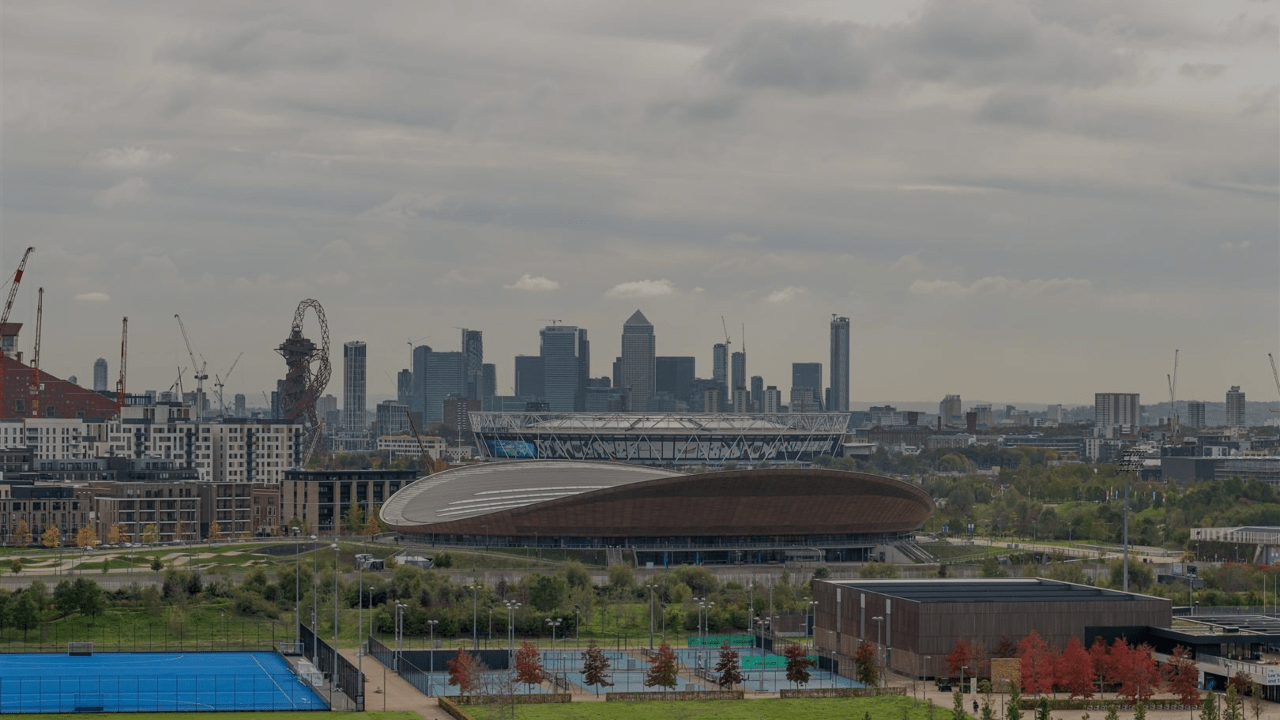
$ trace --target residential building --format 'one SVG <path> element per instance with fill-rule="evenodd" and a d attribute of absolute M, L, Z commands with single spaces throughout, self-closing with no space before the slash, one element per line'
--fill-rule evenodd
<path fill-rule="evenodd" d="M 732 412 L 742 414 L 750 413 L 752 409 L 750 402 L 750 392 L 744 387 L 740 387 L 733 390 Z"/>
<path fill-rule="evenodd" d="M 468 398 L 479 399 L 483 396 L 483 346 L 482 331 L 461 328 L 461 349 L 464 365 L 464 381 L 463 396 Z"/>
<path fill-rule="evenodd" d="M 1191 429 L 1202 429 L 1206 427 L 1206 403 L 1203 401 L 1188 401 L 1187 406 L 1186 418 L 1181 423 L 1182 426 Z"/>
<path fill-rule="evenodd" d="M 942 419 L 943 424 L 957 426 L 964 423 L 964 417 L 960 395 L 953 394 L 945 396 L 944 400 L 939 403 L 939 415 Z"/>
<path fill-rule="evenodd" d="M 1095 432 L 1101 437 L 1111 437 L 1117 434 L 1131 434 L 1140 426 L 1141 420 L 1140 394 L 1136 393 L 1095 393 L 1095 410 L 1094 414 Z"/>
<path fill-rule="evenodd" d="M 247 415 L 246 396 L 242 393 L 236 393 L 234 397 L 233 413 L 235 417 L 244 417 Z M 150 404 L 156 404 L 153 400 Z"/>
<path fill-rule="evenodd" d="M 752 412 L 760 413 L 765 411 L 763 408 L 763 402 L 764 382 L 762 376 L 755 375 L 750 378 L 750 395 L 752 403 Z M 776 409 L 771 412 L 778 412 Z"/>
<path fill-rule="evenodd" d="M 330 535 L 339 529 L 353 499 L 367 516 L 402 487 L 411 483 L 417 478 L 417 472 L 412 470 L 307 470 L 293 469 L 286 473 L 280 488 L 280 515 L 288 525 L 300 527 L 301 534 L 312 533 Z"/>
<path fill-rule="evenodd" d="M 408 411 L 408 406 L 399 402 L 388 400 L 379 403 L 376 407 L 375 416 L 375 436 L 394 435 L 407 432 L 409 428 L 407 415 Z"/>
<path fill-rule="evenodd" d="M 713 347 L 712 379 L 718 391 L 721 402 L 727 402 L 729 397 L 729 343 L 715 343 Z M 716 413 L 723 410 L 723 406 L 715 409 Z"/>
<path fill-rule="evenodd" d="M 814 400 L 814 388 L 802 386 L 792 386 L 789 398 L 789 411 L 792 413 L 819 413 L 823 412 L 821 404 Z"/>
<path fill-rule="evenodd" d="M 1231 428 L 1243 428 L 1247 427 L 1245 393 L 1241 391 L 1240 386 L 1231 386 L 1226 395 L 1225 407 L 1226 409 L 1225 426 Z"/>
<path fill-rule="evenodd" d="M 762 394 L 761 413 L 781 413 L 781 394 L 777 387 L 772 385 L 765 388 Z"/>
<path fill-rule="evenodd" d="M 627 394 L 627 412 L 644 412 L 649 399 L 656 394 L 656 340 L 653 326 L 639 309 L 624 324 L 621 341 L 621 387 Z"/>
<path fill-rule="evenodd" d="M 827 410 L 834 412 L 849 412 L 850 408 L 850 321 L 848 317 L 840 317 L 833 314 L 830 326 L 830 398 Z"/>
<path fill-rule="evenodd" d="M 104 392 L 108 390 L 108 362 L 103 358 L 99 358 L 94 362 L 93 369 L 93 390 L 96 392 Z"/>
<path fill-rule="evenodd" d="M 343 419 L 342 426 L 345 431 L 356 433 L 366 430 L 366 409 L 367 349 L 365 343 L 360 341 L 349 341 L 343 347 Z"/>
<path fill-rule="evenodd" d="M 730 387 L 734 391 L 747 388 L 748 379 L 746 373 L 746 352 L 743 350 L 731 353 Z"/>
<path fill-rule="evenodd" d="M 477 399 L 455 397 L 445 398 L 443 406 L 444 414 L 443 427 L 456 434 L 459 439 L 469 439 L 471 431 L 471 423 L 469 419 L 469 413 L 482 411 L 481 401 Z"/>

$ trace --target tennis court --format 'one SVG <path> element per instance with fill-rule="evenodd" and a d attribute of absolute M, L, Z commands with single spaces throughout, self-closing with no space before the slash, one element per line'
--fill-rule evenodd
<path fill-rule="evenodd" d="M 0 713 L 52 713 L 87 712 L 329 710 L 325 702 L 294 674 L 282 657 L 270 652 L 96 653 L 82 657 L 66 654 L 0 654 Z"/>

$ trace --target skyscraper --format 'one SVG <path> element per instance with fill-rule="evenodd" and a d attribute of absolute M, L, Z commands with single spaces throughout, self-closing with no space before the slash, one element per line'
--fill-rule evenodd
<path fill-rule="evenodd" d="M 637 309 L 624 325 L 621 341 L 621 372 L 622 388 L 627 394 L 627 412 L 641 412 L 645 410 L 648 399 L 654 396 L 656 384 L 656 341 L 653 327 L 641 311 Z"/>
<path fill-rule="evenodd" d="M 421 415 L 424 423 L 438 423 L 444 420 L 443 400 L 449 396 L 464 397 L 466 392 L 465 379 L 466 362 L 462 352 L 434 352 L 428 345 L 414 347 L 413 356 L 414 361 L 413 374 L 414 392 L 411 410 Z"/>
<path fill-rule="evenodd" d="M 696 362 L 694 357 L 688 356 L 660 356 L 655 358 L 656 376 L 655 392 L 664 392 L 669 393 L 677 400 L 690 403 L 692 398 L 693 385 L 696 374 Z M 699 398 L 698 406 L 702 405 Z"/>
<path fill-rule="evenodd" d="M 763 406 L 764 400 L 763 394 L 764 390 L 764 382 L 762 376 L 751 376 L 750 383 L 750 395 L 753 412 L 759 413 L 764 412 Z"/>
<path fill-rule="evenodd" d="M 516 397 L 527 400 L 540 401 L 545 398 L 543 360 L 542 356 L 533 356 L 519 355 L 514 358 L 515 381 L 514 390 Z"/>
<path fill-rule="evenodd" d="M 734 391 L 747 386 L 746 365 L 746 352 L 744 350 L 731 353 L 731 367 L 730 378 L 732 387 Z"/>
<path fill-rule="evenodd" d="M 790 411 L 794 413 L 809 413 L 822 411 L 822 363 L 792 363 L 792 374 Z M 798 396 L 796 391 L 800 388 L 807 388 L 809 392 Z M 796 398 L 800 399 L 799 405 Z"/>
<path fill-rule="evenodd" d="M 93 390 L 97 392 L 104 392 L 108 390 L 108 362 L 103 358 L 98 358 L 95 362 L 93 368 Z"/>
<path fill-rule="evenodd" d="M 1140 426 L 1141 417 L 1140 395 L 1135 393 L 1095 393 L 1095 433 L 1100 436 L 1109 437 L 1113 435 L 1112 430 L 1120 426 L 1127 426 L 1135 430 Z"/>
<path fill-rule="evenodd" d="M 848 317 L 839 317 L 833 314 L 830 326 L 830 401 L 827 410 L 833 412 L 849 412 L 850 408 L 850 321 Z"/>
<path fill-rule="evenodd" d="M 482 394 L 483 374 L 483 347 L 482 332 L 477 330 L 470 330 L 463 328 L 461 332 L 461 349 L 465 362 L 464 374 L 465 396 L 474 399 L 480 398 Z"/>
<path fill-rule="evenodd" d="M 411 407 L 411 401 L 413 394 L 413 377 L 412 372 L 408 369 L 403 369 L 397 373 L 397 402 L 407 407 Z"/>
<path fill-rule="evenodd" d="M 1225 425 L 1231 428 L 1243 428 L 1247 426 L 1245 393 L 1240 390 L 1240 386 L 1231 386 L 1225 397 L 1226 412 Z"/>
<path fill-rule="evenodd" d="M 590 376 L 590 344 L 588 338 L 588 331 L 584 328 L 577 328 L 577 366 L 578 372 L 574 411 L 585 411 L 586 393 Z"/>
<path fill-rule="evenodd" d="M 964 422 L 961 396 L 957 394 L 952 394 L 946 396 L 939 404 L 939 414 L 944 424 L 957 426 Z"/>
<path fill-rule="evenodd" d="M 344 371 L 343 402 L 342 413 L 344 429 L 350 432 L 358 432 L 365 429 L 366 402 L 366 343 L 359 341 L 351 341 L 344 344 L 343 349 Z"/>
<path fill-rule="evenodd" d="M 713 347 L 713 367 L 712 379 L 715 384 L 721 404 L 715 411 L 719 412 L 725 409 L 725 404 L 729 399 L 729 343 L 715 343 Z"/>
<path fill-rule="evenodd" d="M 553 325 L 542 328 L 541 334 L 541 356 L 543 364 L 545 399 L 551 412 L 574 412 L 586 398 L 579 398 L 581 368 L 577 354 L 578 330 L 575 326 Z"/>

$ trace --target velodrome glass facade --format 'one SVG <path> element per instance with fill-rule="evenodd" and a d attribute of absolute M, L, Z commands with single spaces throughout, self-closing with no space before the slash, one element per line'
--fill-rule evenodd
<path fill-rule="evenodd" d="M 843 413 L 767 414 L 525 413 L 471 412 L 471 422 L 482 456 L 489 460 L 523 459 L 615 461 L 665 467 L 688 465 L 756 464 L 765 463 L 807 466 L 820 456 L 837 454 L 849 417 Z"/>

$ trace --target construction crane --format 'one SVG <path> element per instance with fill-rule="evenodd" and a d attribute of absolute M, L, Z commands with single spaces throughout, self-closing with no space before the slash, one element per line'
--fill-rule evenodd
<path fill-rule="evenodd" d="M 121 356 L 120 369 L 117 385 L 117 410 L 122 414 L 122 410 L 125 404 L 126 374 L 127 350 L 127 329 L 128 319 L 126 315 L 122 322 Z"/>
<path fill-rule="evenodd" d="M 30 386 L 31 404 L 31 417 L 36 418 L 40 416 L 39 408 L 40 400 L 39 396 L 41 385 L 39 375 L 42 317 L 43 287 L 38 289 L 38 300 L 36 318 Z"/>
<path fill-rule="evenodd" d="M 176 397 L 181 398 L 182 392 L 182 376 L 185 370 L 185 367 L 178 367 L 178 373 L 174 384 L 170 387 L 169 391 L 171 395 L 176 391 Z"/>
<path fill-rule="evenodd" d="M 220 415 L 226 416 L 223 391 L 225 384 L 225 380 L 229 378 L 236 365 L 243 354 L 243 350 L 233 362 L 228 370 L 224 374 L 225 377 L 219 377 L 215 372 L 215 390 L 218 399 Z"/>
<path fill-rule="evenodd" d="M 1176 441 L 1179 433 L 1179 418 L 1176 403 L 1176 395 L 1178 360 L 1179 349 L 1175 349 L 1175 354 L 1173 372 L 1171 375 L 1167 375 L 1168 384 L 1170 395 L 1171 412 L 1170 423 L 1170 438 Z"/>
<path fill-rule="evenodd" d="M 563 322 L 563 320 L 559 319 L 555 319 L 539 318 L 539 321 L 547 322 L 551 323 L 553 327 Z"/>
<path fill-rule="evenodd" d="M 1280 375 L 1277 371 L 1276 361 L 1271 353 L 1268 353 L 1274 380 L 1278 394 L 1280 394 Z M 1280 412 L 1280 409 L 1272 407 L 1271 412 Z"/>
<path fill-rule="evenodd" d="M 203 386 L 203 381 L 209 377 L 206 371 L 207 364 L 201 354 L 200 363 L 196 363 L 196 354 L 193 350 L 183 323 L 179 315 L 173 315 L 177 320 L 193 366 L 193 377 L 197 381 L 196 414 L 197 425 L 203 418 L 203 407 L 204 403 Z"/>
<path fill-rule="evenodd" d="M 724 332 L 725 336 L 726 355 L 728 354 L 728 350 L 731 345 L 731 340 L 729 335 L 727 331 L 727 325 L 724 316 L 721 316 L 722 322 L 722 328 Z"/>
<path fill-rule="evenodd" d="M 411 413 L 406 408 L 406 416 L 408 420 L 410 428 L 419 446 L 420 450 L 419 468 L 423 476 L 431 475 L 435 468 L 435 464 L 427 451 L 424 443 L 419 433 Z"/>
<path fill-rule="evenodd" d="M 10 316 L 17 291 L 22 279 L 27 261 L 34 248 L 29 246 L 25 251 L 11 282 L 9 293 L 0 318 L 0 330 L 6 325 Z M 0 343 L 0 404 L 5 396 L 4 379 L 6 375 L 2 360 L 5 355 L 3 343 Z M 6 410 L 0 409 L 0 415 L 6 414 Z"/>

